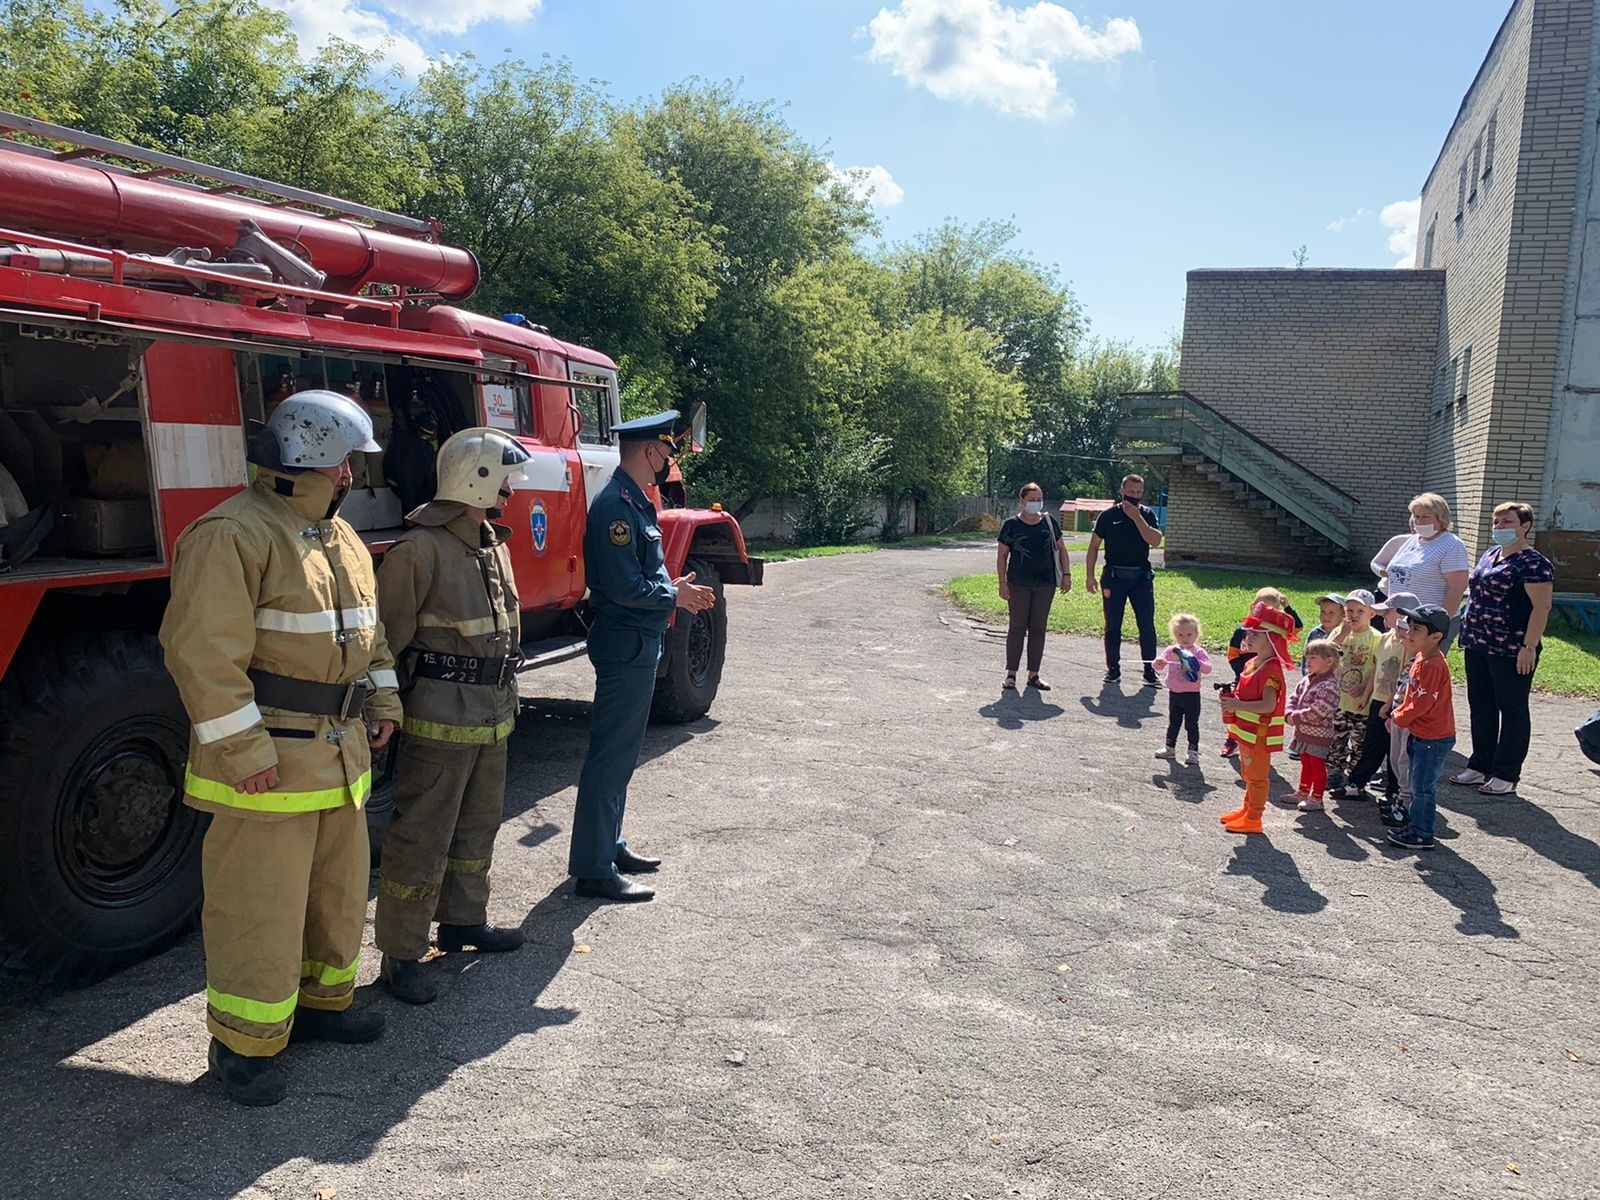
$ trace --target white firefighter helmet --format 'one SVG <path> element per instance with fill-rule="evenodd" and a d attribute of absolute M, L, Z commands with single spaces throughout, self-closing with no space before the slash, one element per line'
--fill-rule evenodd
<path fill-rule="evenodd" d="M 375 440 L 372 419 L 361 406 L 346 396 L 328 390 L 307 390 L 290 395 L 279 404 L 267 422 L 267 428 L 277 441 L 283 467 L 293 470 L 339 466 L 353 451 L 372 453 L 382 450 Z"/>
<path fill-rule="evenodd" d="M 443 501 L 454 501 L 471 507 L 493 509 L 499 507 L 499 492 L 504 485 L 524 478 L 523 466 L 531 457 L 515 439 L 502 432 L 487 428 L 470 428 L 456 433 L 446 440 L 439 450 L 436 463 L 438 483 L 435 499 Z"/>

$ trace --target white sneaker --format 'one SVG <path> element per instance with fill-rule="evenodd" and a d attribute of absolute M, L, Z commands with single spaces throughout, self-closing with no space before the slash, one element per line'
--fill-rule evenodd
<path fill-rule="evenodd" d="M 1514 793 L 1516 788 L 1516 783 L 1491 777 L 1477 789 L 1480 794 L 1494 796 L 1502 796 Z"/>
<path fill-rule="evenodd" d="M 1450 777 L 1449 781 L 1453 784 L 1464 786 L 1471 786 L 1483 784 L 1488 781 L 1486 776 L 1475 770 L 1469 768 L 1461 771 Z"/>
<path fill-rule="evenodd" d="M 1157 751 L 1154 756 L 1159 759 L 1172 760 L 1176 758 L 1176 752 L 1175 748 L 1169 746 Z"/>
<path fill-rule="evenodd" d="M 1200 755 L 1198 749 L 1190 749 L 1187 754 L 1185 761 L 1186 765 L 1197 766 L 1201 763 Z"/>

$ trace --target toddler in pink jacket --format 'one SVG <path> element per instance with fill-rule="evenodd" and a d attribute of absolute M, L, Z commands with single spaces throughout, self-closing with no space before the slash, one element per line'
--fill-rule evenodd
<path fill-rule="evenodd" d="M 1201 678 L 1212 672 L 1212 664 L 1205 648 L 1199 644 L 1201 629 L 1197 616 L 1180 612 L 1171 618 L 1169 629 L 1173 642 L 1162 653 L 1158 660 L 1166 666 L 1165 684 L 1169 697 L 1169 718 L 1164 749 L 1156 752 L 1156 758 L 1176 759 L 1179 729 L 1186 729 L 1188 744 L 1187 765 L 1199 765 L 1199 718 L 1201 707 Z"/>

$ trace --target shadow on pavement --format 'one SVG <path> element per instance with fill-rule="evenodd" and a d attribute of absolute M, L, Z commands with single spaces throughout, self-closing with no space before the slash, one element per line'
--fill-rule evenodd
<path fill-rule="evenodd" d="M 1453 785 L 1441 779 L 1438 791 L 1439 808 L 1475 821 L 1480 831 L 1493 836 L 1513 839 L 1554 863 L 1584 877 L 1593 886 L 1600 887 L 1600 845 L 1568 830 L 1550 813 L 1539 805 L 1514 794 L 1501 797 L 1482 796 L 1473 789 Z M 1453 766 L 1446 771 L 1459 769 Z"/>
<path fill-rule="evenodd" d="M 1234 835 L 1242 838 L 1225 870 L 1225 874 L 1248 876 L 1263 884 L 1262 903 L 1273 910 L 1289 914 L 1309 914 L 1318 912 L 1327 907 L 1328 900 L 1307 883 L 1290 855 L 1272 845 L 1265 835 Z"/>
<path fill-rule="evenodd" d="M 1210 794 L 1217 790 L 1215 785 L 1208 782 L 1198 768 L 1169 762 L 1167 774 L 1152 774 L 1152 783 L 1157 788 L 1169 792 L 1177 799 L 1187 803 L 1196 804 L 1204 803 Z"/>
<path fill-rule="evenodd" d="M 1047 720 L 1063 715 L 1065 710 L 1057 704 L 1045 700 L 1040 692 L 1029 688 L 1016 693 L 1005 692 L 996 700 L 979 708 L 979 714 L 996 722 L 1001 729 L 1014 730 L 1022 729 L 1026 723 Z"/>
<path fill-rule="evenodd" d="M 1513 939 L 1520 938 L 1519 930 L 1505 921 L 1496 899 L 1497 887 L 1482 870 L 1448 846 L 1437 842 L 1433 850 L 1415 854 L 1417 877 L 1437 894 L 1457 908 L 1460 914 L 1455 928 L 1465 935 Z M 1406 853 L 1385 843 L 1385 848 L 1393 850 L 1397 856 Z"/>
<path fill-rule="evenodd" d="M 1330 857 L 1344 861 L 1355 862 L 1366 860 L 1371 857 L 1367 841 L 1357 835 L 1352 828 L 1333 819 L 1327 812 L 1320 814 L 1306 814 L 1295 826 L 1296 833 L 1306 840 L 1323 846 Z"/>
<path fill-rule="evenodd" d="M 290 1080 L 290 1098 L 272 1109 L 243 1109 L 224 1098 L 216 1082 L 203 1074 L 207 1032 L 197 1020 L 192 1029 L 195 1081 L 185 1084 L 101 1066 L 92 1052 L 63 1063 L 112 1029 L 132 1024 L 151 1010 L 148 990 L 116 995 L 114 982 L 100 986 L 98 1004 L 73 1004 L 70 1015 L 50 1013 L 50 1031 L 70 1045 L 34 1044 L 8 1056 L 7 1113 L 7 1194 L 47 1197 L 229 1196 L 245 1190 L 264 1175 L 297 1158 L 332 1164 L 362 1162 L 419 1101 L 464 1066 L 494 1054 L 515 1038 L 572 1021 L 576 1010 L 540 1008 L 536 1002 L 572 954 L 575 930 L 593 913 L 594 904 L 573 899 L 565 883 L 534 906 L 523 923 L 530 940 L 521 952 L 484 961 L 469 953 L 436 960 L 446 982 L 438 1002 L 415 1010 L 361 988 L 358 1006 L 379 1006 L 390 1018 L 383 1041 L 367 1047 L 318 1043 L 290 1046 L 282 1059 Z M 95 1029 L 90 1013 L 104 1013 Z"/>
<path fill-rule="evenodd" d="M 1152 687 L 1140 687 L 1130 693 L 1124 694 L 1120 681 L 1105 681 L 1097 696 L 1080 696 L 1080 702 L 1090 714 L 1102 717 L 1114 717 L 1120 726 L 1133 729 L 1141 729 L 1144 719 L 1155 714 L 1155 702 L 1160 690 Z"/>

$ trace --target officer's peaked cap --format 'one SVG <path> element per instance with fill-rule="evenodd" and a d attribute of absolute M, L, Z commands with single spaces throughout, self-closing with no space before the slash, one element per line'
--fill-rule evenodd
<path fill-rule="evenodd" d="M 620 441 L 636 441 L 659 440 L 670 443 L 673 439 L 675 427 L 680 414 L 677 410 L 669 410 L 664 412 L 620 423 L 614 426 L 612 431 Z"/>

